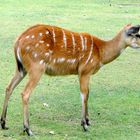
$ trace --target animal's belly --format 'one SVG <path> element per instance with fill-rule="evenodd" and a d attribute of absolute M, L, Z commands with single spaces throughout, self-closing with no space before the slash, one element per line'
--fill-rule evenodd
<path fill-rule="evenodd" d="M 45 72 L 46 74 L 54 76 L 59 75 L 65 75 L 78 74 L 78 68 L 77 64 L 56 64 L 58 65 L 54 64 L 56 65 L 51 64 L 47 64 L 46 67 L 46 71 Z"/>

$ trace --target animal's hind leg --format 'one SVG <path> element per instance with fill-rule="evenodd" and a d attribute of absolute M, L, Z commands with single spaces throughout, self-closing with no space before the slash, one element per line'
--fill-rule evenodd
<path fill-rule="evenodd" d="M 2 129 L 7 129 L 5 125 L 6 123 L 6 116 L 7 112 L 8 102 L 12 93 L 14 89 L 20 82 L 24 77 L 26 74 L 18 71 L 17 69 L 16 72 L 14 76 L 9 84 L 6 89 L 5 98 L 4 102 L 3 109 L 1 117 L 1 125 Z"/>
<path fill-rule="evenodd" d="M 22 94 L 23 110 L 23 117 L 24 115 L 23 120 L 24 118 L 23 122 L 24 128 L 24 132 L 28 132 L 27 133 L 29 136 L 32 135 L 32 132 L 29 126 L 29 114 L 28 110 L 29 98 L 32 91 L 36 86 L 38 82 L 40 79 L 40 78 L 44 71 L 42 70 L 38 70 L 34 69 L 30 71 L 29 74 L 29 80 L 26 86 L 25 87 L 25 88 Z"/>

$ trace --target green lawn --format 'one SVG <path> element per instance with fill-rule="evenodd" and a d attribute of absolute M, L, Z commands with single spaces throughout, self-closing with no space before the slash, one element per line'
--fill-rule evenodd
<path fill-rule="evenodd" d="M 88 132 L 83 132 L 80 125 L 81 117 L 81 101 L 79 92 L 79 85 L 77 76 L 55 77 L 43 76 L 33 93 L 30 99 L 30 125 L 35 135 L 29 138 L 28 136 L 22 134 L 22 114 L 21 93 L 27 80 L 27 76 L 13 93 L 9 103 L 7 118 L 7 124 L 10 129 L 5 131 L 0 130 L 0 140 L 28 140 L 26 139 L 35 140 L 68 140 L 140 140 L 140 52 L 128 48 L 118 59 L 102 68 L 97 74 L 92 76 L 90 84 L 90 92 L 89 107 L 90 117 L 92 125 L 90 127 Z M 1 112 L 5 94 L 5 88 L 15 71 L 15 62 L 13 50 L 13 44 L 18 35 L 28 27 L 38 23 L 50 24 L 62 27 L 75 31 L 91 33 L 105 39 L 108 39 L 112 37 L 127 23 L 140 24 L 140 0 L 112 0 L 32 0 L 0 0 L 0 94 L 1 92 L 0 101 L 0 112 Z M 43 106 L 44 102 L 48 104 L 48 107 Z M 49 131 L 54 131 L 54 135 L 50 134 Z"/>

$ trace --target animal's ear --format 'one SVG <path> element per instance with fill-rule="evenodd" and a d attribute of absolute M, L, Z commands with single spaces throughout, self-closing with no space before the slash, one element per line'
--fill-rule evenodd
<path fill-rule="evenodd" d="M 130 35 L 128 36 L 135 34 L 137 34 L 139 32 L 140 26 L 140 25 L 135 25 L 137 26 L 132 26 L 126 30 L 127 35 Z"/>

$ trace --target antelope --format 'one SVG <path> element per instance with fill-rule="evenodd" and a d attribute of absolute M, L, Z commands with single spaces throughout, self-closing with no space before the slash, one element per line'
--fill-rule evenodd
<path fill-rule="evenodd" d="M 84 131 L 88 130 L 88 126 L 90 125 L 89 119 L 88 108 L 89 86 L 89 81 L 91 75 L 96 73 L 102 66 L 112 61 L 118 57 L 124 49 L 125 49 L 129 46 L 136 49 L 140 47 L 140 35 L 138 34 L 140 27 L 140 25 L 133 26 L 129 24 L 123 27 L 119 32 L 113 39 L 106 41 L 99 38 L 88 33 L 79 33 L 70 31 L 59 27 L 39 24 L 31 27 L 21 34 L 17 40 L 15 44 L 14 50 L 16 62 L 16 71 L 14 76 L 8 86 L 7 85 L 1 120 L 1 125 L 2 129 L 7 129 L 6 124 L 6 118 L 8 102 L 11 95 L 16 86 L 21 82 L 24 77 L 28 74 L 29 80 L 26 85 L 22 93 L 23 113 L 23 122 L 24 130 L 29 136 L 33 134 L 30 128 L 29 123 L 29 113 L 28 109 L 29 103 L 29 98 L 34 88 L 35 88 L 41 77 L 44 73 L 48 75 L 56 76 L 59 75 L 67 75 L 74 74 L 79 76 L 80 89 L 82 101 L 82 116 L 81 125 Z"/>

